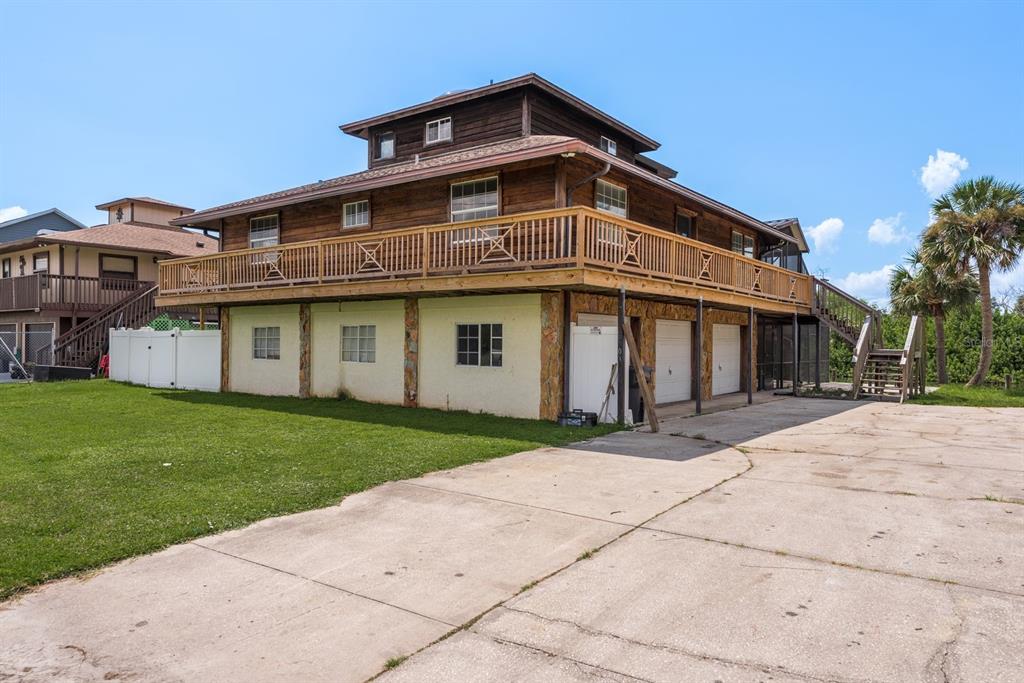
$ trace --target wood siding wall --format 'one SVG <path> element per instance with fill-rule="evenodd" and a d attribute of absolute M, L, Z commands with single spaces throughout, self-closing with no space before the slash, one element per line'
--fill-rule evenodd
<path fill-rule="evenodd" d="M 605 136 L 617 143 L 617 156 L 633 164 L 636 152 L 634 142 L 612 128 L 601 123 L 566 105 L 555 98 L 542 92 L 529 92 L 531 133 L 535 135 L 558 135 L 578 138 L 598 148 L 601 136 Z"/>

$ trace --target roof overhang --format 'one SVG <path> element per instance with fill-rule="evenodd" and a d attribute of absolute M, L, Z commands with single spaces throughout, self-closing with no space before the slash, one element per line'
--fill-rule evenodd
<path fill-rule="evenodd" d="M 195 210 L 189 207 L 151 198 L 135 197 L 125 197 L 107 202 L 94 206 L 98 210 L 105 210 L 117 205 L 129 202 L 169 208 L 179 209 L 190 212 Z"/>
<path fill-rule="evenodd" d="M 525 75 L 485 86 L 444 95 L 429 101 L 383 114 L 341 125 L 340 130 L 354 136 L 367 139 L 369 127 L 385 124 L 399 119 L 522 87 L 535 87 L 615 129 L 645 147 L 642 151 L 652 151 L 660 148 L 660 143 L 636 130 L 534 73 Z"/>

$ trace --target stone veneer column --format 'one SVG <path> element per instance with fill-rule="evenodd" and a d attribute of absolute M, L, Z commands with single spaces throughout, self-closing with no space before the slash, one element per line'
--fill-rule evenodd
<path fill-rule="evenodd" d="M 405 298 L 404 303 L 404 357 L 403 364 L 404 382 L 403 405 L 407 407 L 416 407 L 418 403 L 418 351 L 419 329 L 419 300 L 415 298 Z"/>
<path fill-rule="evenodd" d="M 564 351 L 563 328 L 569 322 L 564 320 L 564 297 L 571 295 L 567 292 L 546 292 L 541 294 L 541 340 L 540 395 L 539 418 L 546 420 L 556 420 L 561 410 L 562 400 L 563 355 Z"/>
<path fill-rule="evenodd" d="M 220 330 L 221 355 L 220 362 L 220 392 L 230 392 L 230 308 L 225 306 L 220 306 L 218 316 L 218 323 Z"/>
<path fill-rule="evenodd" d="M 311 382 L 311 312 L 309 303 L 300 303 L 299 309 L 299 398 L 309 398 Z"/>

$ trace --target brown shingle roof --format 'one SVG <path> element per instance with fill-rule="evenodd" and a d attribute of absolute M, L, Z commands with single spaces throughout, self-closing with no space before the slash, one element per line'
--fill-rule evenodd
<path fill-rule="evenodd" d="M 26 240 L 4 244 L 1 251 L 9 251 L 25 248 L 33 244 L 70 244 L 74 245 L 103 247 L 120 250 L 138 251 L 184 257 L 209 254 L 217 251 L 217 240 L 203 235 L 184 230 L 145 227 L 136 225 L 118 224 L 108 224 L 94 227 L 39 236 Z"/>

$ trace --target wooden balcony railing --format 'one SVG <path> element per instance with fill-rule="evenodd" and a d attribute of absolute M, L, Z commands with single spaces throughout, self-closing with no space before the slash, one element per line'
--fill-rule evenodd
<path fill-rule="evenodd" d="M 160 296 L 211 293 L 218 291 L 384 279 L 414 278 L 487 272 L 513 272 L 555 267 L 595 268 L 751 295 L 760 298 L 809 306 L 811 299 L 810 277 L 703 243 L 587 208 L 571 208 L 498 217 L 475 221 L 353 235 L 253 249 L 231 251 L 195 258 L 160 262 Z"/>
<path fill-rule="evenodd" d="M 154 284 L 130 279 L 102 278 L 67 275 L 34 274 L 0 279 L 0 311 L 9 311 L 77 308 L 83 311 L 97 311 L 113 304 L 139 289 Z"/>

